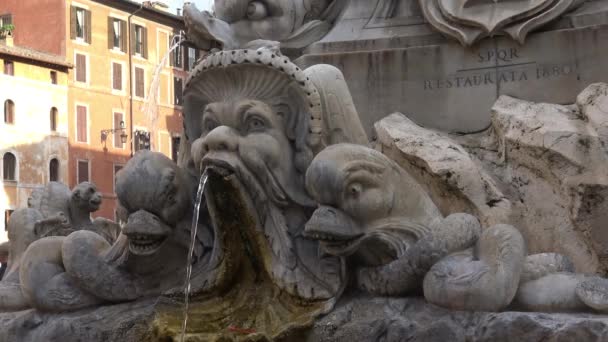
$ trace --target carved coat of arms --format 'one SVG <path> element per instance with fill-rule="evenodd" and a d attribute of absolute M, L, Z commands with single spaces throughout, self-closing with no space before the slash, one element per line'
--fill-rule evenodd
<path fill-rule="evenodd" d="M 585 0 L 419 0 L 425 17 L 434 28 L 447 35 L 457 39 L 464 45 L 470 45 L 484 37 L 500 34 L 506 34 L 523 44 L 528 33 L 537 28 L 557 18 L 585 2 Z"/>

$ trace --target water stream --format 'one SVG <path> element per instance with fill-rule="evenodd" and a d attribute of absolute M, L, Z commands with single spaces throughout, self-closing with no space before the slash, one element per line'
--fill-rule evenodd
<path fill-rule="evenodd" d="M 191 287 L 191 280 L 193 256 L 197 233 L 200 208 L 204 191 L 207 183 L 208 175 L 207 169 L 205 169 L 201 176 L 197 192 L 192 221 L 191 232 L 191 238 L 186 270 L 186 275 L 184 289 L 184 300 L 183 321 L 181 335 L 181 342 L 184 342 L 188 318 L 189 298 Z"/>
<path fill-rule="evenodd" d="M 147 120 L 147 126 L 153 133 L 157 127 L 159 98 L 160 76 L 163 68 L 167 66 L 172 52 L 176 50 L 185 40 L 183 32 L 181 32 L 173 38 L 167 51 L 163 56 L 153 72 L 152 80 L 150 84 L 148 95 L 144 102 L 143 109 L 144 114 Z M 150 142 L 151 146 L 151 150 L 154 150 L 154 146 L 152 146 L 154 140 L 152 138 Z"/>

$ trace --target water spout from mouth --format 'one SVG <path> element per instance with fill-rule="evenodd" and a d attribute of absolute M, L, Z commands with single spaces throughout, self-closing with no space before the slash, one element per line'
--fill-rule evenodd
<path fill-rule="evenodd" d="M 191 287 L 192 262 L 198 227 L 199 213 L 203 195 L 206 185 L 208 177 L 208 171 L 206 167 L 201 176 L 197 192 L 192 221 L 191 232 L 191 238 L 186 269 L 186 275 L 184 289 L 184 301 L 183 320 L 181 336 L 181 342 L 184 342 L 188 318 L 189 298 Z"/>

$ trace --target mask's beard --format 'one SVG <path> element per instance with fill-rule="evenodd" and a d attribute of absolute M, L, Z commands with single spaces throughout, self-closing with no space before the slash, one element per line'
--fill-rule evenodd
<path fill-rule="evenodd" d="M 296 267 L 296 258 L 293 248 L 293 243 L 289 233 L 289 228 L 282 209 L 292 205 L 297 205 L 289 196 L 268 167 L 262 163 L 257 163 L 250 168 L 237 156 L 231 153 L 208 153 L 202 160 L 202 167 L 210 166 L 234 173 L 241 185 L 239 190 L 250 199 L 258 219 L 259 225 L 256 229 L 261 229 L 264 234 L 267 246 L 276 258 L 287 267 Z M 268 269 L 272 265 L 266 265 Z M 255 175 L 251 170 L 255 170 Z"/>

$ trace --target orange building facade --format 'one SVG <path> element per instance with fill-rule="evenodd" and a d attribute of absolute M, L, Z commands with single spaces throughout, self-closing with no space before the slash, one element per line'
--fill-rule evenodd
<path fill-rule="evenodd" d="M 67 125 L 68 155 L 66 180 L 70 188 L 83 181 L 90 181 L 96 184 L 103 197 L 102 208 L 94 215 L 115 219 L 116 196 L 114 190 L 114 175 L 140 148 L 162 152 L 175 160 L 182 130 L 181 109 L 180 105 L 182 88 L 187 72 L 198 56 L 198 51 L 185 47 L 167 56 L 172 38 L 184 29 L 182 18 L 150 6 L 150 2 L 138 3 L 125 0 L 47 0 L 43 1 L 21 0 L 6 0 L 0 6 L 0 16 L 9 12 L 15 25 L 15 40 L 33 49 L 61 54 L 72 67 L 67 74 Z M 48 27 L 45 21 L 58 21 L 47 34 L 40 27 Z M 45 18 L 38 18 L 43 11 Z M 146 101 L 152 100 L 146 109 Z M 30 16 L 35 11 L 38 16 Z"/>
<path fill-rule="evenodd" d="M 80 182 L 88 180 L 96 184 L 104 199 L 101 209 L 96 215 L 115 219 L 114 175 L 138 149 L 149 148 L 163 153 L 174 158 L 182 128 L 179 100 L 186 73 L 183 69 L 183 57 L 180 63 L 171 63 L 174 55 L 169 56 L 154 79 L 157 66 L 169 50 L 172 37 L 178 33 L 182 24 L 179 18 L 126 2 L 81 0 L 77 1 L 67 1 L 65 10 L 67 39 L 66 50 L 67 59 L 76 66 L 69 73 L 68 105 L 69 139 L 69 185 L 73 186 Z M 146 113 L 145 100 L 155 96 L 157 105 Z"/>

